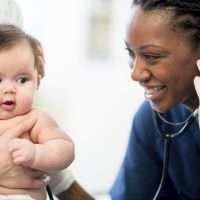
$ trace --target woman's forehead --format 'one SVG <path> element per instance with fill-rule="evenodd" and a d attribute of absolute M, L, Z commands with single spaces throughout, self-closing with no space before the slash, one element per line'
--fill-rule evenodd
<path fill-rule="evenodd" d="M 143 10 L 140 6 L 136 6 L 136 7 L 132 9 L 129 17 L 128 24 L 131 25 L 135 23 L 141 23 L 147 25 L 147 23 L 150 23 L 149 26 L 153 26 L 155 24 L 161 25 L 160 26 L 161 29 L 164 26 L 168 26 L 173 24 L 174 20 L 173 21 L 174 12 L 172 9 L 168 9 L 166 10 L 162 9 L 148 10 Z"/>
<path fill-rule="evenodd" d="M 175 48 L 174 45 L 177 46 L 174 44 L 183 44 L 183 43 L 188 45 L 187 38 L 185 33 L 181 31 L 175 31 L 173 30 L 174 22 L 170 19 L 172 19 L 172 14 L 170 14 L 164 11 L 154 10 L 156 11 L 145 11 L 139 8 L 135 9 L 137 10 L 134 10 L 131 16 L 127 25 L 125 36 L 125 43 L 130 47 L 135 48 L 139 48 L 142 46 L 150 45 L 162 47 L 163 48 L 171 45 L 171 48 Z"/>
<path fill-rule="evenodd" d="M 167 35 L 171 35 L 173 31 L 172 27 L 173 27 L 172 23 L 171 16 L 167 15 L 163 12 L 157 11 L 149 12 L 151 11 L 144 11 L 139 8 L 138 8 L 134 10 L 133 9 L 132 13 L 129 18 L 126 29 L 126 34 L 136 34 L 139 36 L 137 37 L 142 37 L 144 33 L 144 35 L 148 35 L 150 32 L 158 36 L 161 34 Z"/>

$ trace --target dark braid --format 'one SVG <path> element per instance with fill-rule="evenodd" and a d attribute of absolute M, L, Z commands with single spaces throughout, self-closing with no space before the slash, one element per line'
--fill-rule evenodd
<path fill-rule="evenodd" d="M 169 8 L 174 11 L 173 13 L 174 15 L 172 19 L 173 19 L 173 28 L 185 31 L 187 34 L 188 32 L 188 37 L 189 41 L 195 49 L 199 48 L 200 46 L 200 0 L 134 0 L 132 5 L 139 5 L 142 9 L 146 11 L 155 10 L 163 10 L 167 8 Z"/>

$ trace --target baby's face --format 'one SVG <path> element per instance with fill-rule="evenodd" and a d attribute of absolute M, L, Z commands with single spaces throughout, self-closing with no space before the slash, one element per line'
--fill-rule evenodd
<path fill-rule="evenodd" d="M 35 62 L 34 55 L 30 46 L 27 41 L 23 41 L 8 49 L 0 51 L 0 119 L 8 119 L 20 115 L 24 114 L 31 110 L 33 102 L 33 98 L 36 90 L 38 89 L 39 76 L 35 67 Z"/>

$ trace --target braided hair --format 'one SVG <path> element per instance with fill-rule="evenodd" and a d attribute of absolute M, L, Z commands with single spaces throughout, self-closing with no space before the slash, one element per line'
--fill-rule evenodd
<path fill-rule="evenodd" d="M 173 11 L 172 20 L 173 31 L 178 29 L 188 34 L 188 39 L 192 46 L 195 50 L 199 48 L 200 46 L 200 0 L 133 0 L 133 6 L 137 5 L 141 7 L 144 11 L 159 10 L 163 10 L 167 9 Z"/>

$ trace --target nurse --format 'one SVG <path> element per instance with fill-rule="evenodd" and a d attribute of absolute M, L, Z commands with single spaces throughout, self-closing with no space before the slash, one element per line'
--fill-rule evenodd
<path fill-rule="evenodd" d="M 110 193 L 113 200 L 152 200 L 158 188 L 162 174 L 164 139 L 158 133 L 156 129 L 152 114 L 152 109 L 160 113 L 165 120 L 176 123 L 184 121 L 188 118 L 195 109 L 199 107 L 199 99 L 197 93 L 200 84 L 197 77 L 195 80 L 196 91 L 194 85 L 194 78 L 200 75 L 197 65 L 197 60 L 200 59 L 200 0 L 134 0 L 129 19 L 126 27 L 125 42 L 129 57 L 129 64 L 131 71 L 131 76 L 133 80 L 138 82 L 140 86 L 144 88 L 144 95 L 146 99 L 139 109 L 134 118 L 129 141 L 125 157 L 116 179 Z M 162 188 L 160 199 L 200 199 L 200 134 L 198 120 L 194 120 L 184 135 L 172 141 L 170 147 L 170 151 L 169 164 L 163 189 Z M 161 127 L 168 132 L 176 132 L 180 130 L 180 126 L 171 127 L 160 119 Z"/>

